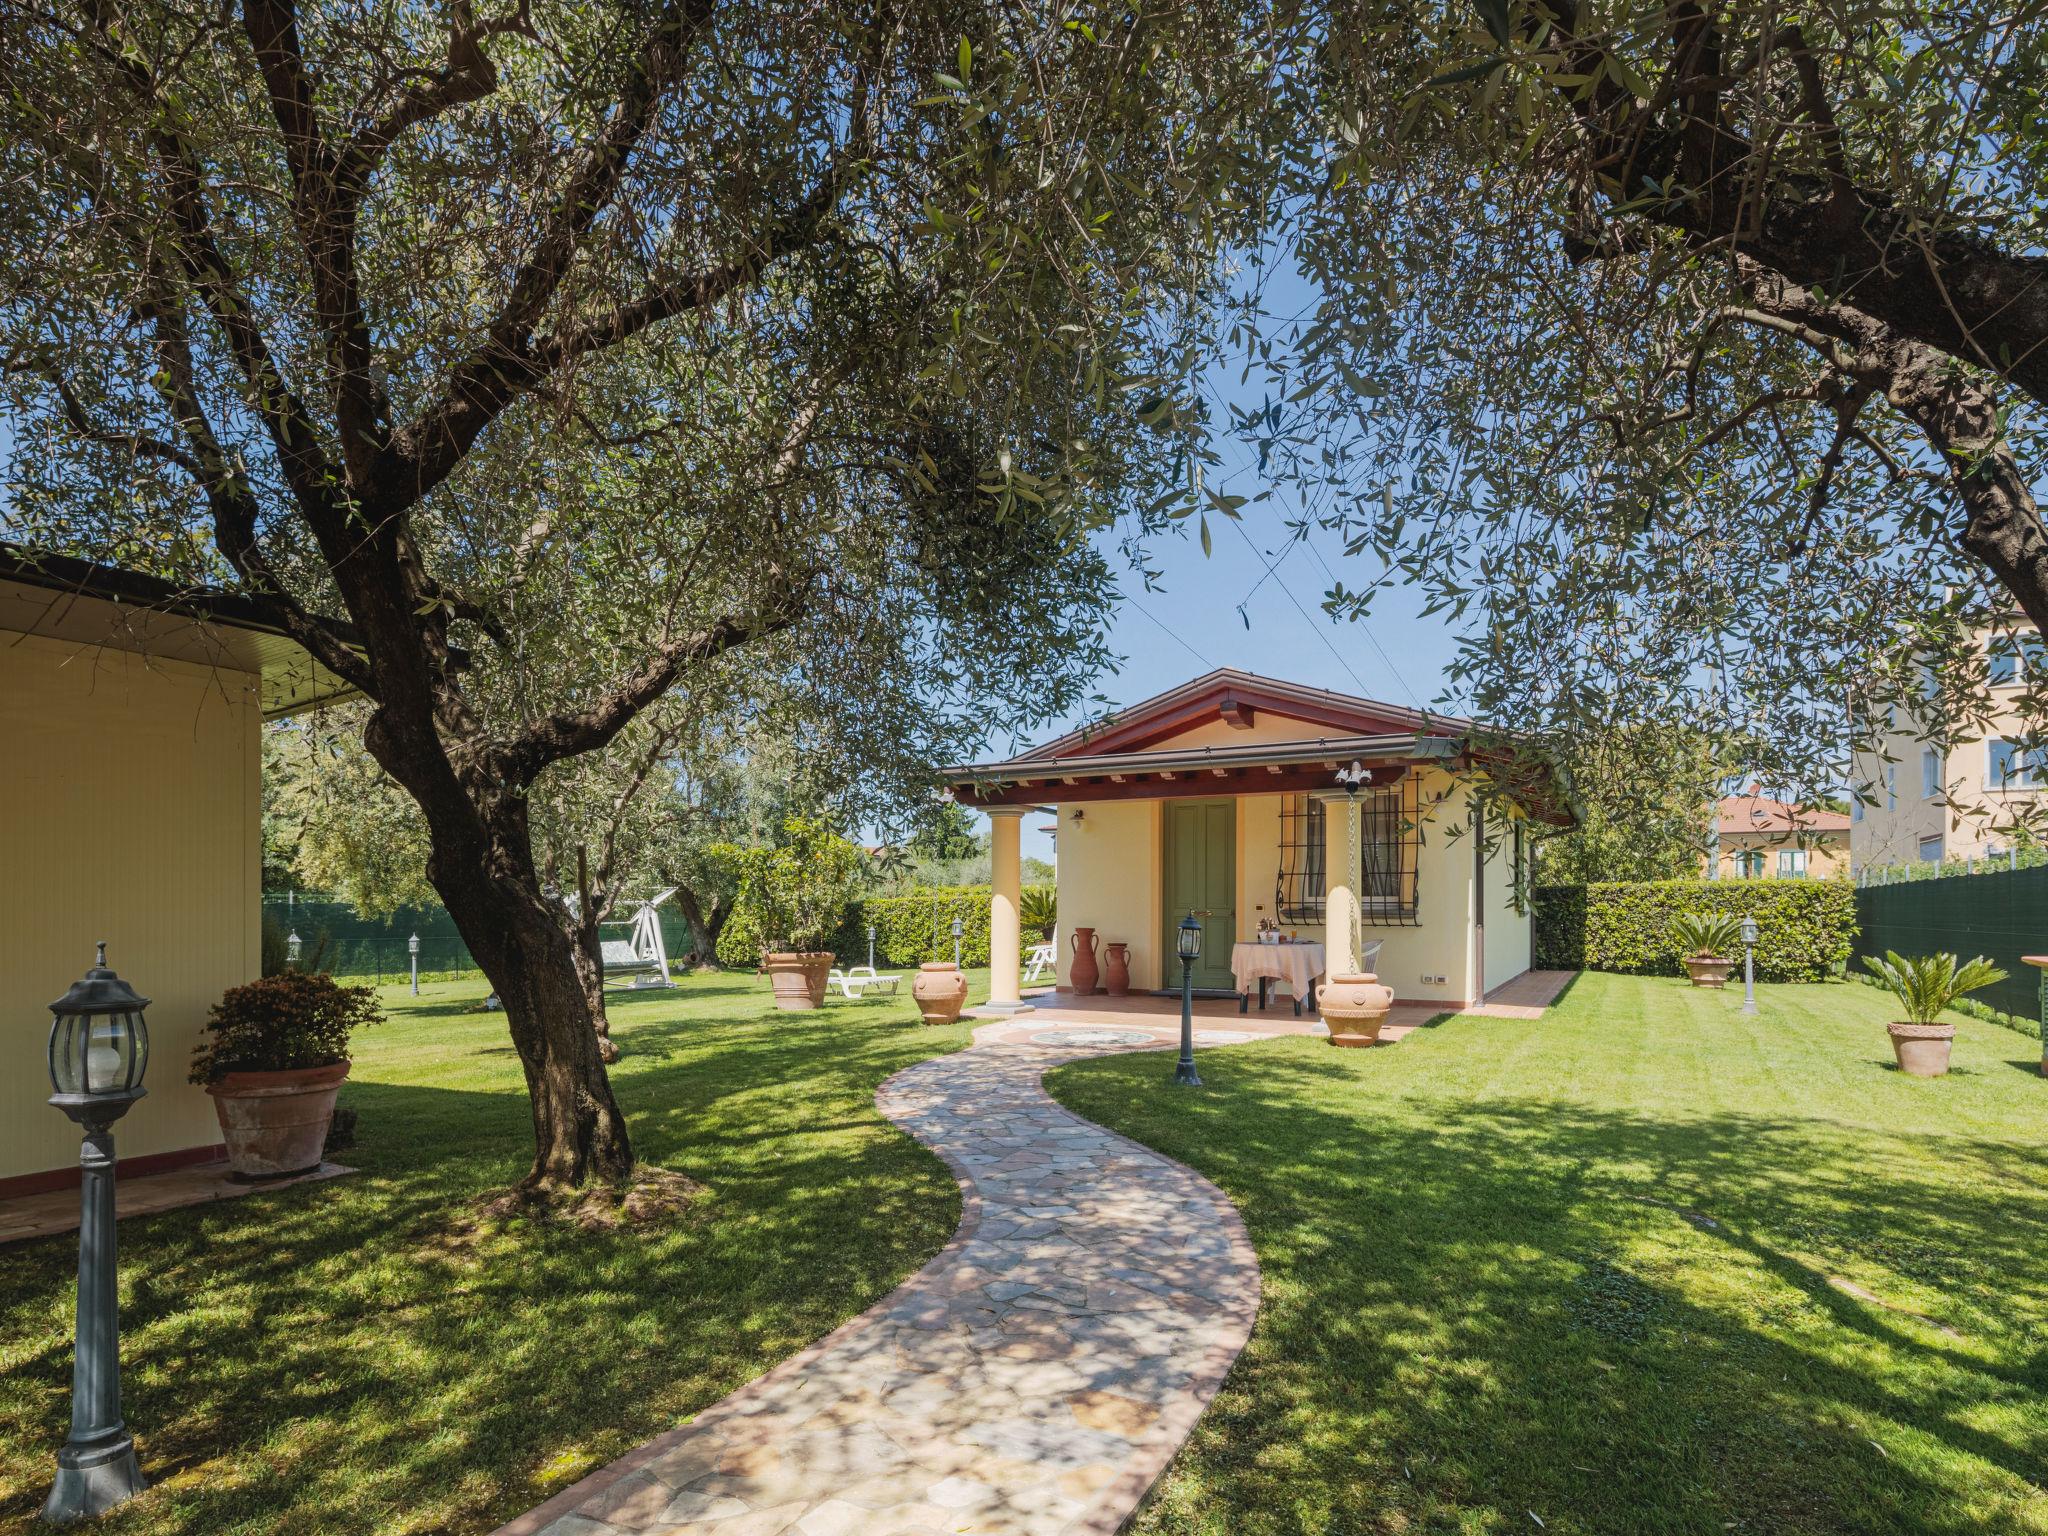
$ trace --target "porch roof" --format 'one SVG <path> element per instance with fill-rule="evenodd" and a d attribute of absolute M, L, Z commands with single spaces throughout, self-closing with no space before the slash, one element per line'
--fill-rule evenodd
<path fill-rule="evenodd" d="M 1412 762 L 1450 762 L 1460 756 L 1459 744 L 1447 737 L 1404 734 L 1330 736 L 1303 740 L 1055 757 L 1033 754 L 991 763 L 951 767 L 943 771 L 955 798 L 968 805 L 995 806 L 1128 798 L 1170 798 L 1336 789 L 1335 772 L 1353 761 L 1376 771 L 1375 783 L 1393 779 Z"/>
<path fill-rule="evenodd" d="M 1475 722 L 1279 681 L 1231 669 L 1218 669 L 1014 757 L 942 769 L 942 776 L 957 802 L 984 808 L 1062 802 L 1290 793 L 1337 788 L 1336 771 L 1354 761 L 1373 771 L 1374 784 L 1396 781 L 1411 765 L 1430 763 L 1487 770 L 1532 816 L 1564 826 L 1576 820 L 1550 761 L 1515 744 L 1514 734 L 1480 726 Z M 1255 738 L 1254 719 L 1284 719 L 1302 728 L 1302 735 L 1226 744 L 1173 746 L 1174 739 L 1218 720 Z"/>

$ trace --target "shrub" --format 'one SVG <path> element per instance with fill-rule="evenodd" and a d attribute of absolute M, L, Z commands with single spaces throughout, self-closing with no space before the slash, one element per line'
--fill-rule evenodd
<path fill-rule="evenodd" d="M 1895 994 L 1909 1023 L 1934 1024 L 1941 1013 L 1969 992 L 2006 980 L 2007 973 L 1982 956 L 1960 964 L 1952 952 L 1907 958 L 1889 950 L 1883 960 L 1865 955 L 1864 965 Z"/>
<path fill-rule="evenodd" d="M 202 1086 L 216 1082 L 231 1072 L 292 1070 L 330 1065 L 347 1059 L 350 1038 L 355 1030 L 377 1022 L 382 1017 L 371 988 L 341 986 L 328 974 L 290 970 L 227 990 L 210 1014 L 203 1038 L 195 1049 L 189 1081 Z"/>
<path fill-rule="evenodd" d="M 752 849 L 723 844 L 712 852 L 731 872 L 737 886 L 733 910 L 716 947 L 720 959 L 731 964 L 751 964 L 768 952 L 807 952 L 826 948 L 838 934 L 865 865 L 860 849 L 820 820 L 793 816 L 785 821 L 780 844 Z"/>
<path fill-rule="evenodd" d="M 844 963 L 864 963 L 866 956 L 866 928 L 871 922 L 876 929 L 876 962 L 899 967 L 954 960 L 951 923 L 956 916 L 962 921 L 961 964 L 972 968 L 989 964 L 990 889 L 986 886 L 928 887 L 897 896 L 870 897 L 851 909 L 833 947 Z"/>
<path fill-rule="evenodd" d="M 1816 981 L 1845 974 L 1857 931 L 1854 888 L 1845 880 L 1760 879 L 1593 883 L 1585 886 L 1540 886 L 1535 893 L 1532 963 L 1539 968 L 1599 970 L 1638 974 L 1679 975 L 1683 969 L 1673 922 L 1682 914 L 1715 912 L 1754 917 L 1760 927 L 1755 962 L 1758 978 L 1768 981 Z"/>

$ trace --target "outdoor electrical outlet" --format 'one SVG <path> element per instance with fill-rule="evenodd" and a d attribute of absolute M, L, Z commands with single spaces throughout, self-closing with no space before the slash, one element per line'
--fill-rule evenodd
<path fill-rule="evenodd" d="M 1419 978 L 1421 983 L 1427 985 L 1441 985 L 1445 983 L 1446 977 L 1442 975 L 1432 975 L 1424 974 Z"/>

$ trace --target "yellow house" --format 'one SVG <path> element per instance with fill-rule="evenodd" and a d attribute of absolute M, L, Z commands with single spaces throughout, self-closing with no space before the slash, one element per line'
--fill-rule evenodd
<path fill-rule="evenodd" d="M 1569 824 L 1570 815 L 1547 767 L 1531 771 L 1473 744 L 1473 723 L 1222 668 L 1020 756 L 947 770 L 953 796 L 992 817 L 991 998 L 999 1008 L 1019 1001 L 1019 825 L 1023 815 L 1051 807 L 1059 836 L 1057 985 L 1070 991 L 1074 933 L 1082 927 L 1128 946 L 1133 989 L 1168 989 L 1180 982 L 1172 929 L 1191 911 L 1205 931 L 1195 984 L 1208 992 L 1234 989 L 1230 951 L 1270 927 L 1325 944 L 1328 975 L 1354 969 L 1353 912 L 1365 942 L 1381 944 L 1374 969 L 1400 1000 L 1463 1007 L 1530 968 L 1528 818 Z M 1357 769 L 1355 793 L 1338 776 Z"/>
<path fill-rule="evenodd" d="M 1753 786 L 1741 794 L 1722 797 L 1715 806 L 1716 838 L 1703 855 L 1704 875 L 1710 879 L 1753 878 L 1831 878 L 1850 874 L 1850 819 L 1849 814 L 1802 806 L 1763 795 Z"/>
<path fill-rule="evenodd" d="M 116 1128 L 122 1172 L 151 1172 L 216 1157 L 223 1149 L 209 1098 L 185 1077 L 207 1011 L 226 989 L 260 972 L 260 734 L 264 721 L 302 710 L 346 690 L 251 602 L 229 594 L 183 591 L 141 574 L 0 545 L 0 844 L 7 856 L 0 898 L 0 1018 L 7 1020 L 9 1064 L 0 1075 L 0 1199 L 76 1183 L 79 1132 L 47 1104 L 47 1007 L 93 962 L 95 942 L 107 941 L 109 964 L 147 998 L 151 1052 L 143 1098 Z"/>

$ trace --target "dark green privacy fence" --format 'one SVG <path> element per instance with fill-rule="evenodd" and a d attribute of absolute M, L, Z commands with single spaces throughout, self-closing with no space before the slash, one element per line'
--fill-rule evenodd
<path fill-rule="evenodd" d="M 377 982 L 403 979 L 409 975 L 408 939 L 416 932 L 420 940 L 419 964 L 422 975 L 472 973 L 480 970 L 446 910 L 439 906 L 401 909 L 386 918 L 365 917 L 343 900 L 294 894 L 265 896 L 263 904 L 266 958 L 275 950 L 281 959 L 283 939 L 294 931 L 301 937 L 303 957 L 310 962 L 318 953 L 320 967 L 339 977 Z M 692 946 L 687 924 L 672 902 L 659 909 L 665 945 L 673 963 L 687 957 Z M 627 930 L 606 928 L 605 937 L 623 937 Z"/>
<path fill-rule="evenodd" d="M 1859 958 L 1892 950 L 1905 956 L 1950 951 L 1964 958 L 1984 954 L 2009 973 L 2008 980 L 1974 994 L 1976 1000 L 1992 1008 L 2026 1018 L 2038 1017 L 2040 972 L 2022 962 L 2022 955 L 2048 953 L 2048 866 L 1972 875 L 1960 874 L 1859 888 L 1856 893 L 1860 932 L 1855 951 Z"/>

